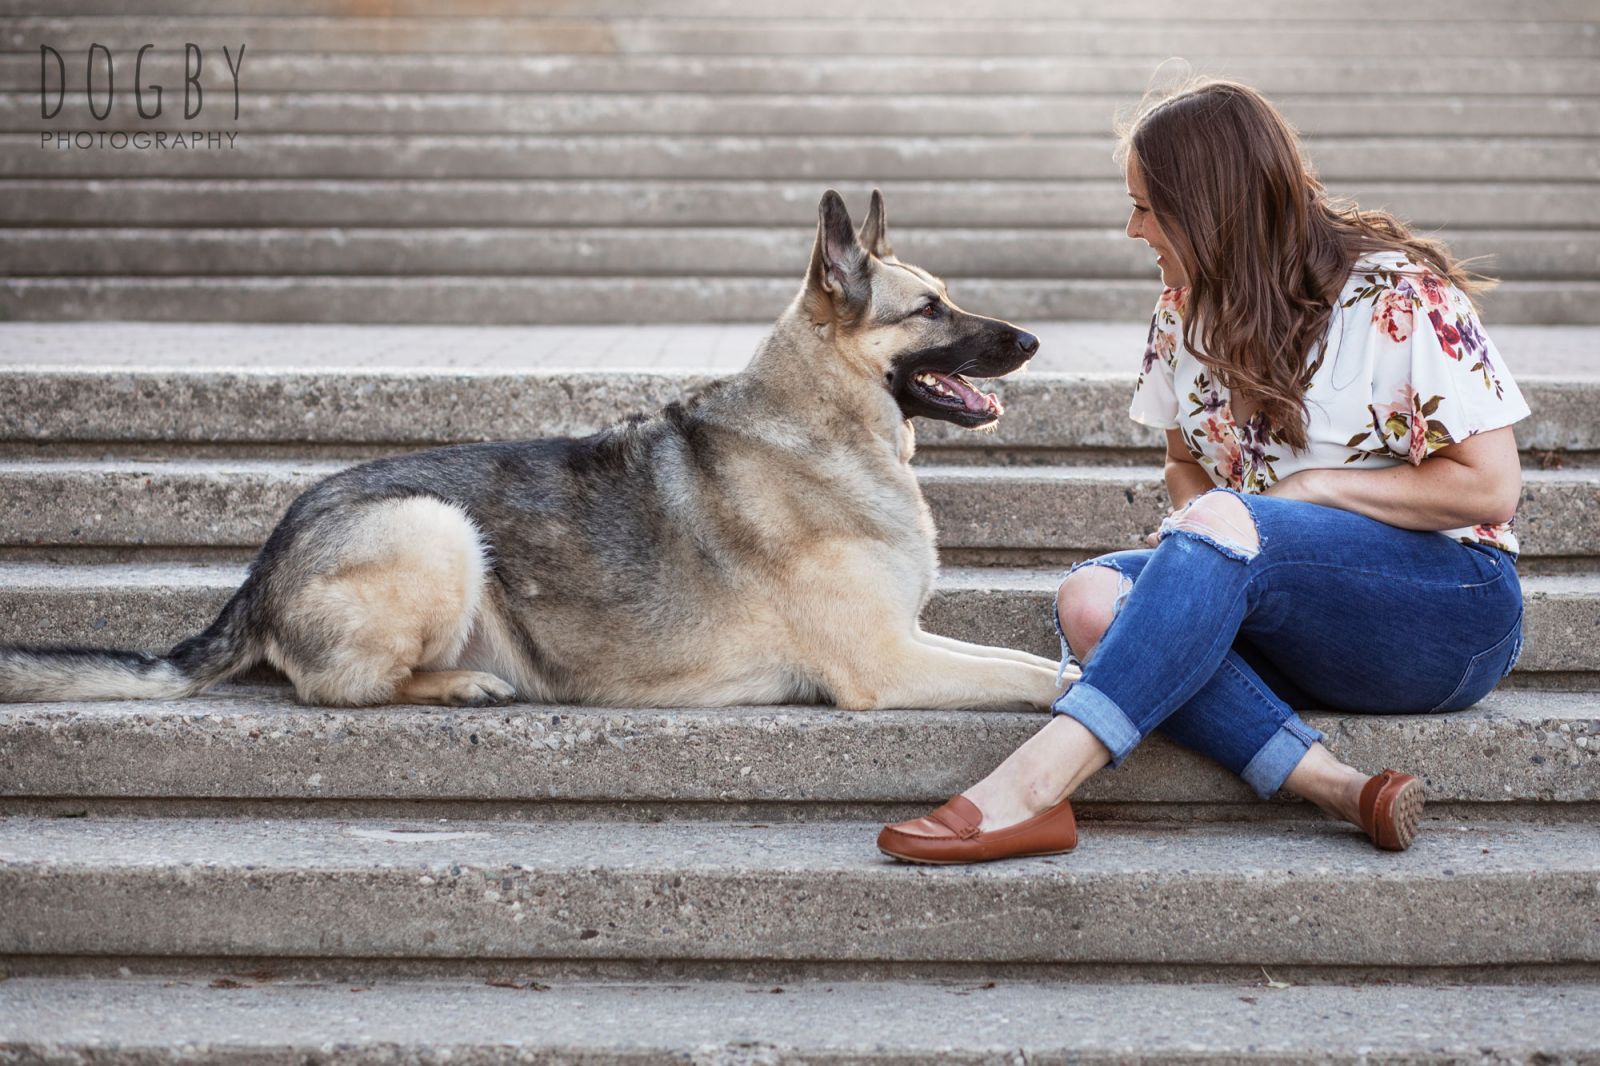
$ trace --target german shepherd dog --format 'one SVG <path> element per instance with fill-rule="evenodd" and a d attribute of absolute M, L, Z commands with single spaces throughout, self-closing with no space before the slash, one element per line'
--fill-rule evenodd
<path fill-rule="evenodd" d="M 937 569 L 934 525 L 910 464 L 916 415 L 976 428 L 994 425 L 1003 408 L 962 376 L 995 377 L 1021 368 L 1038 348 L 1038 339 L 1010 324 L 959 310 L 939 279 L 893 256 L 879 192 L 858 234 L 839 195 L 829 190 L 820 203 L 817 235 L 804 285 L 744 370 L 650 416 L 635 416 L 591 436 L 448 447 L 364 463 L 323 480 L 294 501 L 255 559 L 246 579 L 209 628 L 161 655 L 73 648 L 0 647 L 0 701 L 190 697 L 265 660 L 286 675 L 305 704 L 351 706 L 403 703 L 479 706 L 522 700 L 628 706 L 686 706 L 818 702 L 856 709 L 1050 704 L 1059 692 L 1055 661 L 924 633 L 917 622 Z"/>

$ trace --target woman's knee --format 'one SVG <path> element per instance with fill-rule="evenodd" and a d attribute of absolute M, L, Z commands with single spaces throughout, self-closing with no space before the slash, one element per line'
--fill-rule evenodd
<path fill-rule="evenodd" d="M 1114 619 L 1121 599 L 1131 587 L 1133 581 L 1120 571 L 1110 565 L 1088 565 L 1072 571 L 1062 582 L 1058 590 L 1056 606 L 1062 633 L 1074 655 L 1081 661 L 1090 655 Z"/>
<path fill-rule="evenodd" d="M 1163 534 L 1184 533 L 1192 535 L 1228 554 L 1238 554 L 1253 558 L 1260 550 L 1260 540 L 1255 520 L 1248 507 L 1236 494 L 1224 491 L 1211 491 L 1193 500 L 1185 510 L 1163 523 Z"/>

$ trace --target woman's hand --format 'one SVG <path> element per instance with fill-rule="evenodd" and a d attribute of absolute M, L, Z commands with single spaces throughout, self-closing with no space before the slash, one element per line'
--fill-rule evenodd
<path fill-rule="evenodd" d="M 1164 527 L 1168 521 L 1182 515 L 1197 496 L 1191 498 L 1180 506 L 1171 507 L 1160 525 Z M 1159 546 L 1161 535 L 1161 527 L 1146 536 L 1145 543 L 1151 547 Z"/>

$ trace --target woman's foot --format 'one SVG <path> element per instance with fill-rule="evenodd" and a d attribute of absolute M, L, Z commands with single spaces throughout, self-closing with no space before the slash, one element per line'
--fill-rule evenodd
<path fill-rule="evenodd" d="M 1340 761 L 1320 743 L 1315 743 L 1285 782 L 1286 788 L 1331 814 L 1363 829 L 1375 845 L 1386 850 L 1405 850 L 1415 838 L 1423 801 L 1422 785 L 1414 776 L 1389 770 L 1372 778 Z"/>
<path fill-rule="evenodd" d="M 985 815 L 966 797 L 958 795 L 926 816 L 885 827 L 879 834 L 877 845 L 884 854 L 904 861 L 928 864 L 954 864 L 980 862 L 1015 857 L 1049 855 L 1071 851 L 1077 844 L 1075 819 L 1069 802 L 1064 800 L 1049 810 L 1003 829 L 985 832 L 979 828 Z"/>
<path fill-rule="evenodd" d="M 951 863 L 972 862 L 1025 855 L 1053 854 L 1071 850 L 1076 844 L 1076 822 L 1067 798 L 1080 782 L 1109 761 L 1109 752 L 1084 726 L 1067 716 L 1056 716 L 987 777 L 926 816 L 885 827 L 878 839 L 879 849 L 893 857 L 916 862 Z"/>
<path fill-rule="evenodd" d="M 1384 850 L 1403 851 L 1410 847 L 1416 836 L 1424 801 L 1423 786 L 1415 776 L 1386 769 L 1366 782 L 1360 797 L 1360 823 L 1374 845 Z"/>

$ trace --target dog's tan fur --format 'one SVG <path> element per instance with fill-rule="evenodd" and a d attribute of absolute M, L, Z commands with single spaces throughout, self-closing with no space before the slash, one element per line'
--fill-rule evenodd
<path fill-rule="evenodd" d="M 458 507 L 429 497 L 413 497 L 370 506 L 347 529 L 336 559 L 284 598 L 282 617 L 287 627 L 314 628 L 341 634 L 328 661 L 308 670 L 269 637 L 264 648 L 266 660 L 290 676 L 301 699 L 311 703 L 458 703 L 447 677 L 468 685 L 470 676 L 453 670 L 478 620 L 489 567 L 485 549 L 475 523 Z M 512 694 L 511 686 L 485 675 L 483 687 L 506 698 Z"/>

